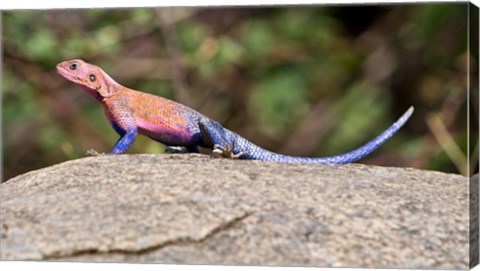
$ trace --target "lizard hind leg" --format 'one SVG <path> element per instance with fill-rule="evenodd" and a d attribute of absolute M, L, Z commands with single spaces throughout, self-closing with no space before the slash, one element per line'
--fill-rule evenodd
<path fill-rule="evenodd" d="M 211 158 L 223 157 L 236 159 L 240 158 L 244 155 L 249 153 L 245 151 L 241 151 L 237 149 L 237 142 L 238 136 L 226 129 L 219 123 L 205 117 L 201 117 L 199 121 L 199 126 L 205 145 L 213 149 Z"/>

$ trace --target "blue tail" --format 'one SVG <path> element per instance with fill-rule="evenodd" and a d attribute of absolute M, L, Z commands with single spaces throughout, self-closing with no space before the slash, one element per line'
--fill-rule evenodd
<path fill-rule="evenodd" d="M 212 146 L 215 145 L 221 146 L 220 149 L 232 156 L 238 155 L 242 159 L 247 159 L 288 163 L 319 164 L 344 164 L 356 161 L 364 157 L 372 152 L 380 146 L 397 132 L 406 122 L 410 117 L 415 109 L 411 106 L 400 118 L 387 129 L 375 138 L 361 147 L 347 153 L 334 156 L 317 158 L 303 157 L 299 157 L 283 155 L 271 152 L 260 147 L 252 143 L 246 139 L 224 128 L 219 124 L 210 120 L 201 123 L 204 139 L 208 139 Z"/>

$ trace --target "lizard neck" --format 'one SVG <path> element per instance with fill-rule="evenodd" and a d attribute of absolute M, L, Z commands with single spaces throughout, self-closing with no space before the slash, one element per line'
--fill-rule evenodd
<path fill-rule="evenodd" d="M 97 92 L 97 97 L 94 97 L 105 105 L 109 103 L 109 101 L 113 101 L 118 99 L 119 98 L 124 98 L 125 94 L 124 94 L 127 90 L 128 89 L 121 85 L 114 81 L 111 82 L 105 85 L 105 92 L 109 94 L 105 96 L 103 96 Z"/>
<path fill-rule="evenodd" d="M 90 88 L 86 86 L 80 85 L 82 89 L 93 97 L 98 101 L 102 102 L 103 98 L 104 99 L 99 92 Z"/>
<path fill-rule="evenodd" d="M 97 76 L 98 79 L 102 81 L 98 89 L 93 89 L 87 90 L 88 93 L 92 95 L 95 99 L 105 104 L 107 100 L 108 100 L 115 96 L 121 95 L 122 90 L 126 88 L 121 85 L 111 78 L 107 73 L 100 69 L 98 69 Z"/>

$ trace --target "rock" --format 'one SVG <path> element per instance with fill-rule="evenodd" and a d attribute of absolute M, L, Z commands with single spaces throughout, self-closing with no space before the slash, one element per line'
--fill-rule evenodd
<path fill-rule="evenodd" d="M 341 166 L 327 165 L 294 165 L 227 159 L 212 159 L 200 154 L 145 155 L 130 155 L 90 157 L 67 162 L 21 175 L 1 184 L 1 260 L 35 260 L 179 263 L 198 264 L 263 265 L 335 267 L 468 269 L 469 265 L 469 224 L 468 179 L 458 175 L 408 168 L 394 168 L 353 164 Z"/>

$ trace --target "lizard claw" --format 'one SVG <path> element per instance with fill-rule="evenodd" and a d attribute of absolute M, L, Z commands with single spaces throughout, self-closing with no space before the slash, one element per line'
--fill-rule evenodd
<path fill-rule="evenodd" d="M 233 149 L 234 150 L 236 146 L 236 142 L 238 141 L 234 140 L 233 139 L 232 146 L 230 152 L 229 151 L 230 158 L 236 159 L 240 159 L 243 155 L 245 155 L 249 153 L 248 151 L 243 151 L 239 152 L 236 154 L 233 153 Z"/>
<path fill-rule="evenodd" d="M 240 152 L 236 154 L 233 154 L 232 152 L 231 158 L 235 159 L 239 159 L 244 155 L 246 155 L 250 152 L 246 151 L 241 151 L 243 152 Z"/>
<path fill-rule="evenodd" d="M 228 147 L 224 147 L 220 145 L 216 144 L 214 145 L 213 150 L 211 156 L 211 158 L 225 157 L 226 158 L 238 159 L 242 157 L 244 155 L 248 154 L 248 151 L 243 151 L 236 154 L 234 154 L 234 152 L 236 143 L 235 139 L 232 143 L 232 146 L 229 146 L 226 142 L 222 140 L 223 145 Z"/>
<path fill-rule="evenodd" d="M 215 144 L 212 151 L 210 158 L 213 159 L 219 158 L 223 156 L 224 157 L 225 157 L 224 155 L 226 151 L 223 147 L 217 144 Z"/>
<path fill-rule="evenodd" d="M 104 153 L 100 153 L 92 149 L 90 149 L 86 151 L 86 155 L 89 156 L 97 156 L 104 155 Z"/>

